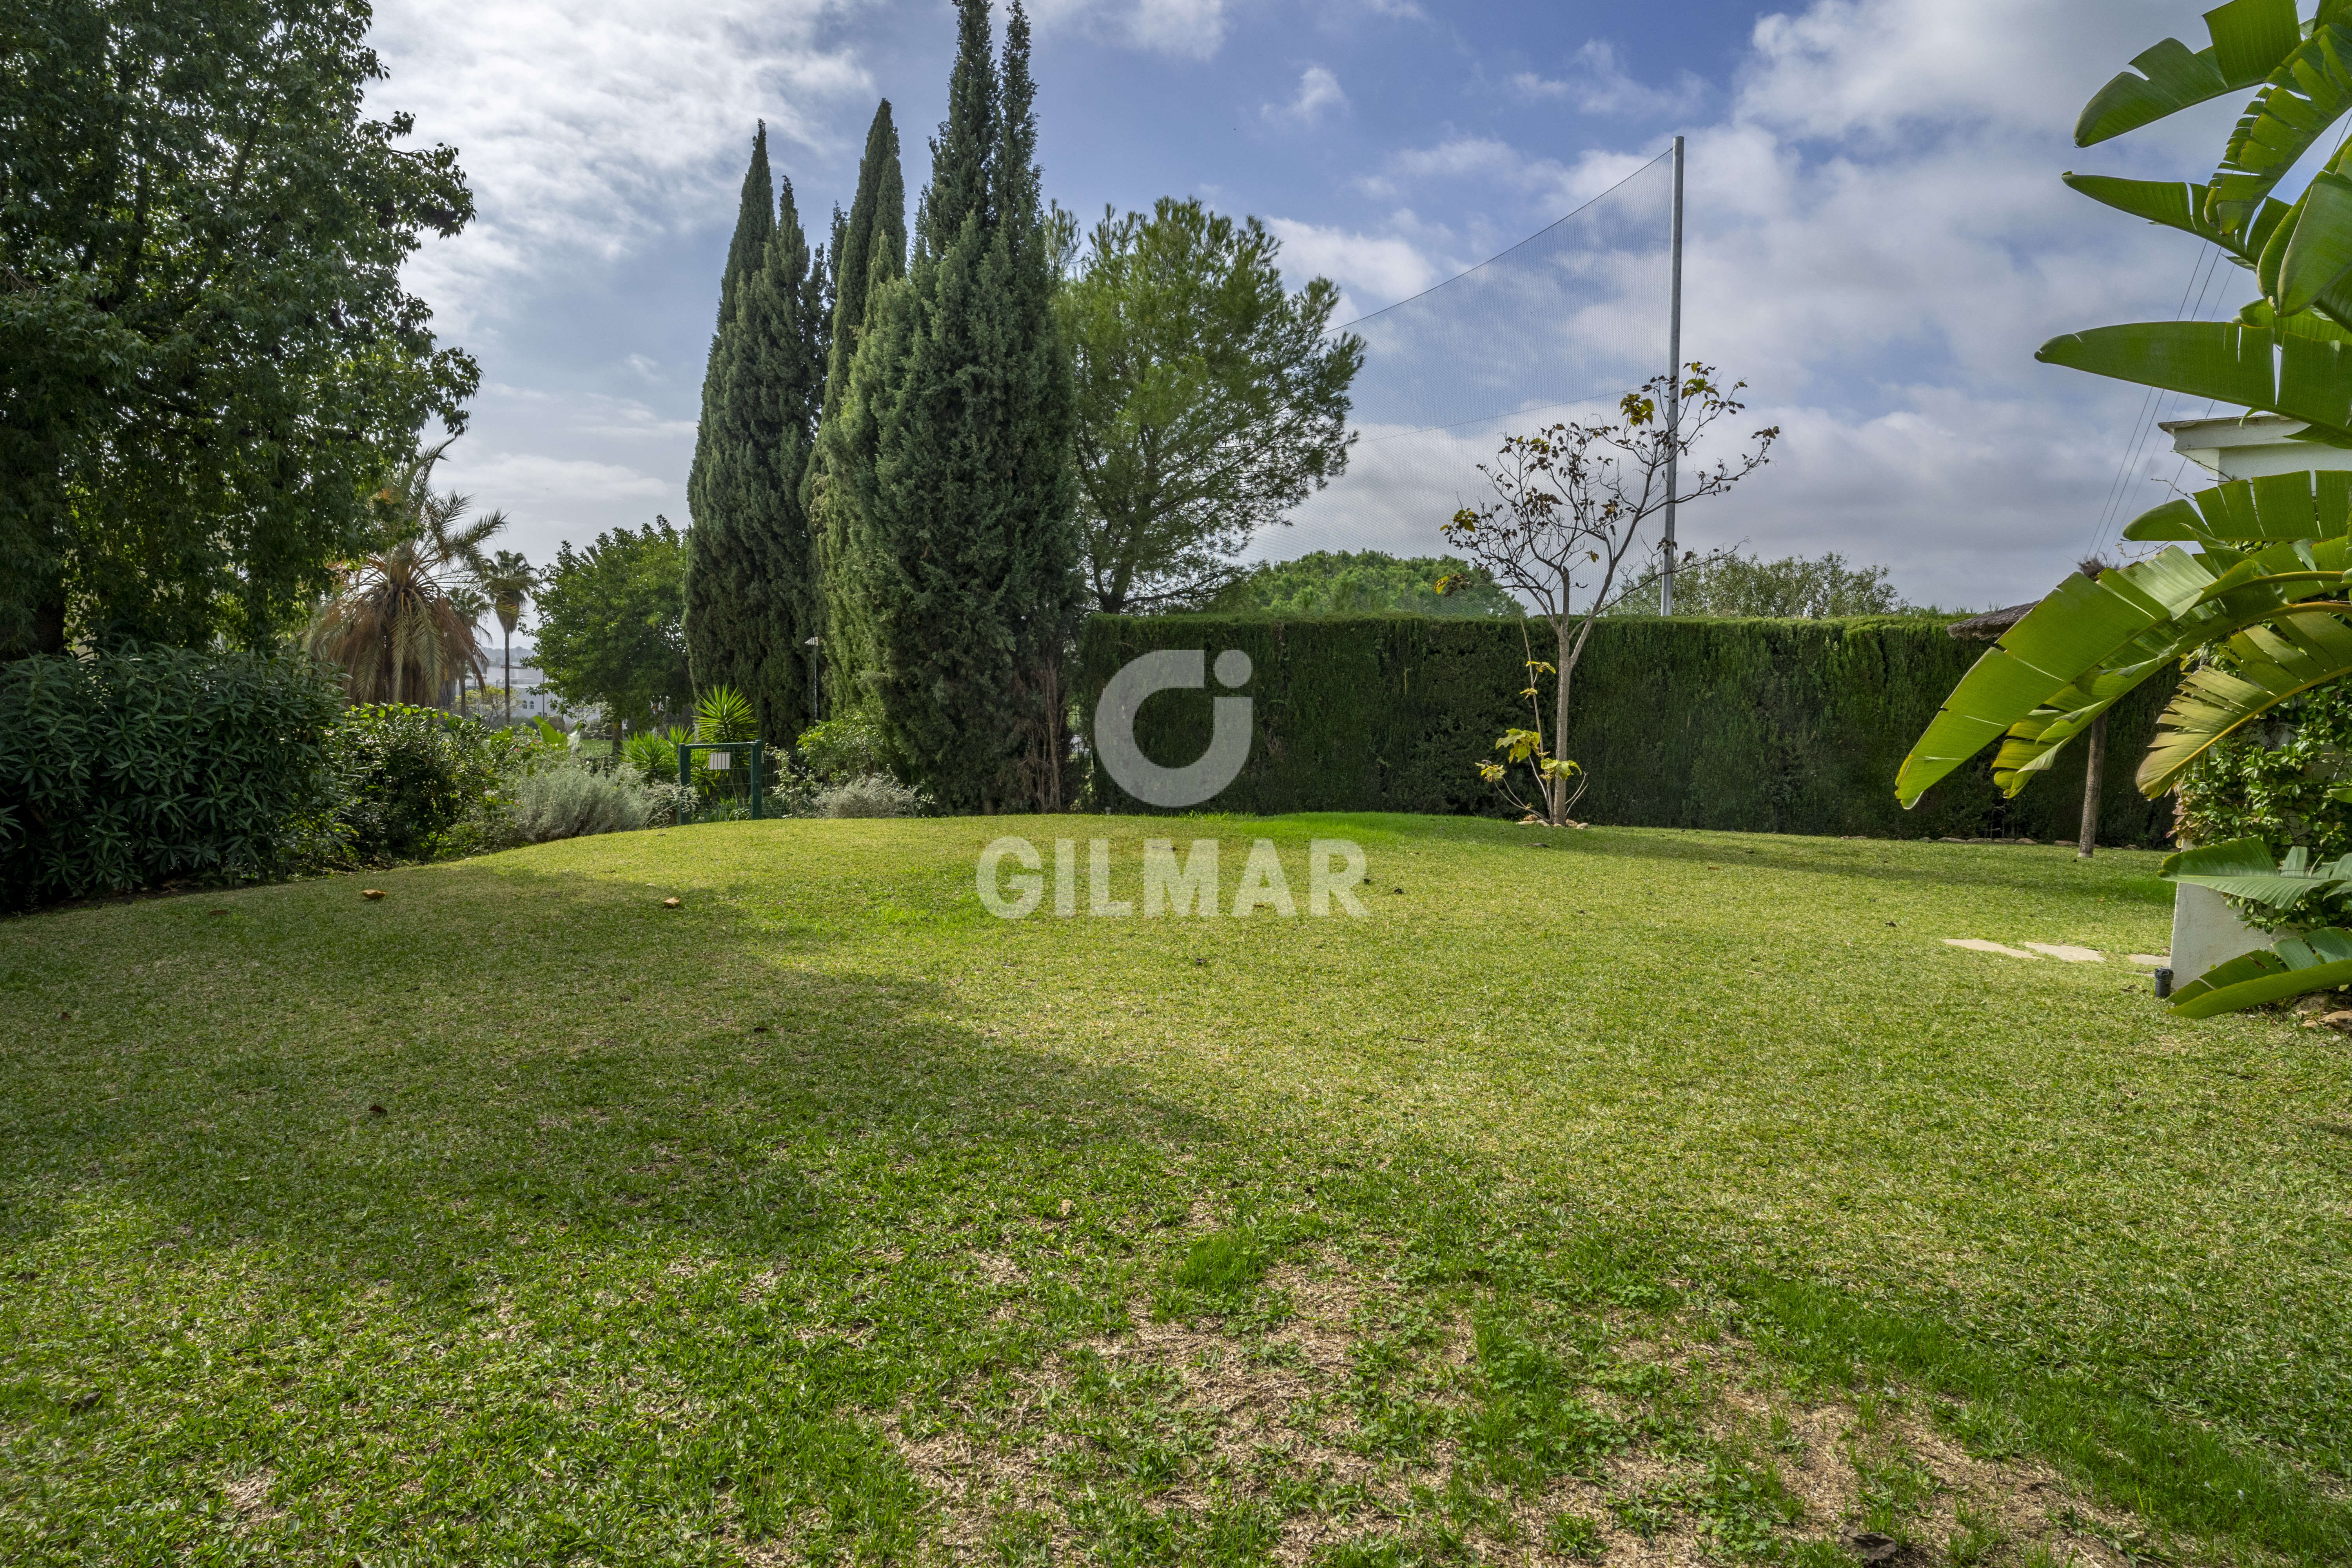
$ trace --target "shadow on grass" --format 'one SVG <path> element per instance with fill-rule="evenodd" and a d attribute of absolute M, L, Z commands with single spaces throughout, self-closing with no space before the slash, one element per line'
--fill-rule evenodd
<path fill-rule="evenodd" d="M 221 948 L 197 963 L 234 970 L 234 953 L 258 953 L 284 980 L 252 980 L 233 1010 L 140 986 L 102 1016 L 71 982 L 106 961 L 64 922 L 19 924 L 0 1007 L 38 1017 L 55 1001 L 74 1018 L 0 1057 L 0 1243 L 18 1246 L 56 1230 L 77 1203 L 101 1194 L 148 1208 L 194 1247 L 263 1240 L 300 1276 L 381 1281 L 402 1292 L 445 1293 L 500 1251 L 480 1216 L 563 1222 L 575 1245 L 661 1237 L 671 1246 L 751 1254 L 793 1250 L 826 1228 L 839 1202 L 824 1180 L 912 1149 L 987 1151 L 990 1164 L 1054 1166 L 1057 1151 L 1110 1142 L 1165 1153 L 1227 1135 L 1210 1116 L 1144 1092 L 1126 1077 L 989 1039 L 950 1020 L 956 999 L 934 982 L 807 965 L 828 943 L 786 935 L 723 904 L 665 911 L 641 889 L 511 862 L 383 875 L 407 906 L 397 930 L 340 888 L 258 889 L 236 897 L 304 904 L 277 921 L 185 915 L 189 942 Z"/>

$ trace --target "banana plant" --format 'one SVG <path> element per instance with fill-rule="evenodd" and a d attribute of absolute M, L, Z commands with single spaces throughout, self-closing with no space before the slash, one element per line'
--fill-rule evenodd
<path fill-rule="evenodd" d="M 1895 786 L 1905 806 L 1996 739 L 1995 783 L 2013 796 L 2115 702 L 2151 677 L 2178 671 L 2184 658 L 2202 658 L 2166 712 L 2136 782 L 2152 798 L 2207 749 L 2299 691 L 2351 674 L 2352 473 L 2324 471 L 2229 482 L 2154 510 L 2131 523 L 2125 537 L 2169 544 L 2155 557 L 2088 578 L 2074 574 L 2003 635 L 1964 677 L 1904 762 Z"/>
<path fill-rule="evenodd" d="M 2352 674 L 2352 473 L 2317 469 L 2217 485 L 2149 510 L 2124 531 L 2126 539 L 2168 545 L 2155 557 L 2088 579 L 2072 574 L 1972 667 L 1904 763 L 1895 787 L 1905 805 L 1996 740 L 1995 781 L 2013 795 L 2120 699 L 2149 678 L 2189 671 L 2136 778 L 2145 795 L 2158 795 L 2210 747 L 2297 693 Z M 2076 124 L 2076 143 L 2088 147 L 2232 90 L 2252 92 L 2212 174 L 2201 184 L 2068 174 L 2066 184 L 2108 206 L 2206 240 L 2252 275 L 2261 293 L 2228 322 L 2147 322 L 2089 329 L 2043 344 L 2041 360 L 2294 418 L 2302 440 L 2352 448 L 2352 142 L 2337 151 L 2293 203 L 2273 195 L 2283 175 L 2352 109 L 2352 0 L 2323 0 L 2306 21 L 2293 0 L 2232 0 L 2205 15 L 2210 45 L 2200 50 L 2169 37 L 2141 54 L 2091 100 Z"/>
<path fill-rule="evenodd" d="M 2226 961 L 2173 992 L 2173 1014 L 2189 1018 L 2200 1018 L 2352 983 L 2352 931 L 2326 923 L 2278 937 L 2268 951 L 2256 951 Z M 2255 908 L 2258 922 L 2267 927 L 2292 925 L 2311 911 L 2314 900 L 2352 885 L 2352 855 L 2315 864 L 2303 847 L 2290 847 L 2283 862 L 2275 860 L 2261 838 L 2248 838 L 2182 851 L 2167 858 L 2158 873 L 2168 880 L 2208 887 Z"/>
<path fill-rule="evenodd" d="M 2212 44 L 2199 52 L 2170 37 L 2140 55 L 2086 105 L 2076 127 L 2076 144 L 2088 147 L 2231 90 L 2254 89 L 2214 172 L 2202 185 L 2068 174 L 2066 184 L 2112 207 L 2199 236 L 2253 274 L 2264 310 L 2228 322 L 2158 321 L 2100 327 L 2052 339 L 2036 357 L 2118 379 L 2275 413 L 2307 423 L 2296 438 L 2352 447 L 2352 367 L 2344 363 L 2344 329 L 2352 328 L 2352 142 L 2337 148 L 2293 204 L 2272 195 L 2281 179 L 2352 107 L 2352 0 L 2322 0 L 2309 21 L 2300 19 L 2294 0 L 2232 0 L 2205 16 Z"/>

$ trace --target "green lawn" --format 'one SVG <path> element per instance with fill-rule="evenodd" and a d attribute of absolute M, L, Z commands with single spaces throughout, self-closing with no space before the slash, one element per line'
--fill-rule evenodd
<path fill-rule="evenodd" d="M 68 910 L 0 923 L 0 1561 L 34 1563 L 1267 1562 L 1851 1562 L 1833 1542 L 1870 1529 L 1909 1542 L 1906 1563 L 2352 1561 L 2352 1350 L 2345 1300 L 2352 1171 L 2352 1045 L 2282 1014 L 2174 1024 L 2119 955 L 2164 951 L 2170 900 L 2150 855 L 1608 829 L 1575 834 L 1445 819 L 745 822 L 569 842 L 450 865 Z M 1087 919 L 1084 838 L 1112 836 L 1117 895 L 1133 899 L 1143 831 L 1222 836 L 1228 901 L 1255 836 L 1280 845 L 1299 918 Z M 999 830 L 1079 839 L 1078 918 L 992 919 L 972 886 L 978 848 Z M 1351 837 L 1370 853 L 1364 919 L 1306 916 L 1307 839 Z M 2097 965 L 1964 952 L 1941 938 L 2083 943 L 2111 955 Z"/>

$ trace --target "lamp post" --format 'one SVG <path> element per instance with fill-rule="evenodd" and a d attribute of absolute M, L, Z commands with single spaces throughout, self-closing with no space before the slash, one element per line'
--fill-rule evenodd
<path fill-rule="evenodd" d="M 811 670 L 811 698 L 809 714 L 809 721 L 813 724 L 817 721 L 818 692 L 818 650 L 822 641 L 821 637 L 814 635 L 805 639 L 804 646 L 811 650 L 809 657 Z"/>

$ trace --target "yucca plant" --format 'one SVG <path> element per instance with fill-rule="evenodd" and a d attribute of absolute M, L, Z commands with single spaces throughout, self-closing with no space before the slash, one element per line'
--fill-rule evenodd
<path fill-rule="evenodd" d="M 731 686 L 721 684 L 709 689 L 697 700 L 694 739 L 704 742 L 733 742 L 751 741 L 757 737 L 756 717 L 748 699 Z"/>
<path fill-rule="evenodd" d="M 2295 695 L 2352 676 L 2352 472 L 2316 469 L 2223 483 L 2153 509 L 2126 528 L 2126 539 L 2168 545 L 2153 558 L 2089 578 L 2073 573 L 1971 668 L 1902 765 L 1895 789 L 1905 805 L 1995 740 L 1994 779 L 2012 795 L 2132 689 L 2157 674 L 2188 670 L 2136 778 L 2147 796 L 2162 794 L 2214 745 Z M 2142 53 L 2085 106 L 2075 131 L 2077 145 L 2091 146 L 2230 91 L 2253 91 L 2213 174 L 2201 184 L 2066 174 L 2068 185 L 2114 208 L 2200 237 L 2252 275 L 2261 294 L 2228 322 L 2158 321 L 2090 329 L 2045 342 L 2040 360 L 2304 421 L 2294 439 L 2352 448 L 2352 149 L 2340 147 L 2292 204 L 2271 194 L 2297 160 L 2352 109 L 2352 0 L 2324 0 L 2306 22 L 2292 0 L 2233 0 L 2206 14 L 2210 47 L 2197 51 L 2170 37 Z M 2291 936 L 2279 946 L 2273 979 L 2247 990 L 2216 972 L 2179 991 L 2177 1010 L 2195 1016 L 2335 984 Z M 2263 852 L 2263 870 L 2287 874 Z"/>

